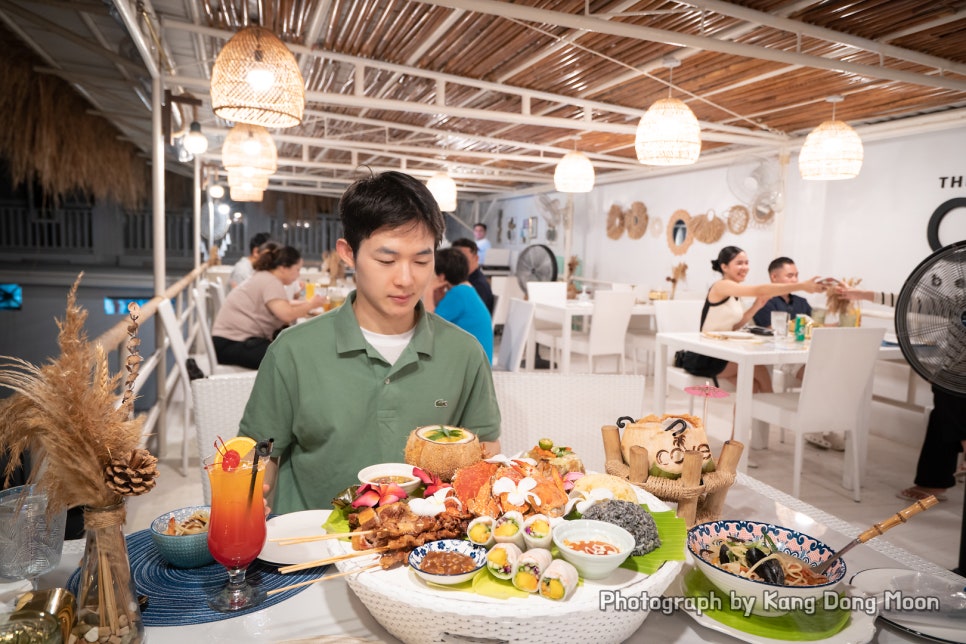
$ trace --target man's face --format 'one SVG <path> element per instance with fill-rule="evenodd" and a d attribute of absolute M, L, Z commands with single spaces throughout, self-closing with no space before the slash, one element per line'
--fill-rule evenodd
<path fill-rule="evenodd" d="M 458 250 L 466 257 L 469 265 L 469 272 L 472 273 L 478 268 L 479 264 L 479 260 L 478 255 L 473 253 L 471 249 L 463 246 L 457 246 Z"/>
<path fill-rule="evenodd" d="M 434 278 L 434 236 L 425 225 L 419 224 L 392 228 L 381 228 L 362 242 L 354 257 L 346 239 L 337 240 L 337 250 L 340 256 L 349 266 L 354 268 L 357 293 L 355 312 L 360 325 L 368 331 L 385 334 L 398 334 L 410 330 L 415 324 L 414 310 L 429 281 Z"/>
<path fill-rule="evenodd" d="M 473 230 L 475 239 L 480 240 L 486 237 L 486 230 L 482 226 L 476 225 Z"/>
<path fill-rule="evenodd" d="M 798 281 L 799 274 L 796 265 L 792 263 L 786 264 L 771 272 L 770 278 L 773 283 L 793 283 Z"/>

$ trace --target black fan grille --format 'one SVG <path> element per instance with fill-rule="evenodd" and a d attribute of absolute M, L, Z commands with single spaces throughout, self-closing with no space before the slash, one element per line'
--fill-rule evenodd
<path fill-rule="evenodd" d="M 547 245 L 530 245 L 521 252 L 517 262 L 516 273 L 519 284 L 526 294 L 527 284 L 531 281 L 556 281 L 558 273 L 555 253 Z"/>
<path fill-rule="evenodd" d="M 943 248 L 926 258 L 908 277 L 900 293 L 896 304 L 895 319 L 898 341 L 904 357 L 919 375 L 944 391 L 954 394 L 966 394 L 966 240 Z"/>

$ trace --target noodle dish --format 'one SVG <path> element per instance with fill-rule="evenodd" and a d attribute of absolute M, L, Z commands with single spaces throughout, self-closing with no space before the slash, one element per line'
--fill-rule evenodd
<path fill-rule="evenodd" d="M 697 525 L 689 530 L 687 542 L 688 549 L 696 565 L 715 587 L 722 591 L 724 600 L 734 605 L 739 601 L 743 610 L 758 615 L 774 616 L 793 610 L 807 610 L 816 603 L 820 606 L 826 594 L 835 594 L 846 573 L 845 561 L 838 560 L 821 576 L 810 569 L 834 555 L 834 551 L 818 539 L 789 528 L 754 521 L 720 520 Z"/>

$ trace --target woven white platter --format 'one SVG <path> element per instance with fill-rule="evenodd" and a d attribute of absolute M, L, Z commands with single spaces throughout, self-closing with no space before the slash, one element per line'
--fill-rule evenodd
<path fill-rule="evenodd" d="M 461 591 L 439 589 L 426 584 L 406 567 L 387 571 L 377 570 L 347 577 L 348 584 L 379 623 L 401 641 L 416 643 L 456 641 L 558 643 L 563 639 L 569 641 L 622 642 L 640 628 L 649 613 L 645 610 L 615 610 L 612 606 L 601 608 L 601 591 L 613 591 L 625 598 L 656 597 L 662 595 L 681 570 L 683 561 L 668 561 L 654 574 L 646 576 L 620 567 L 608 578 L 600 580 L 584 580 L 569 600 L 560 602 L 551 601 L 535 595 L 525 598 L 498 599 Z M 640 502 L 657 512 L 670 509 L 664 502 L 640 488 L 636 488 Z M 371 565 L 377 559 L 373 555 L 335 564 L 343 572 Z M 332 554 L 350 551 L 352 547 L 346 542 L 331 543 Z"/>

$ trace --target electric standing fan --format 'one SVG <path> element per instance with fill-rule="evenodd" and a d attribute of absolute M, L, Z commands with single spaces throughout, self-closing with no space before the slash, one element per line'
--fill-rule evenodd
<path fill-rule="evenodd" d="M 539 244 L 528 246 L 519 254 L 515 273 L 522 291 L 527 292 L 527 283 L 531 281 L 556 281 L 558 273 L 556 257 L 552 250 L 548 246 Z"/>
<path fill-rule="evenodd" d="M 961 241 L 936 251 L 919 264 L 905 281 L 895 306 L 895 323 L 898 342 L 904 356 L 912 368 L 928 382 L 953 395 L 966 395 L 966 241 Z"/>

